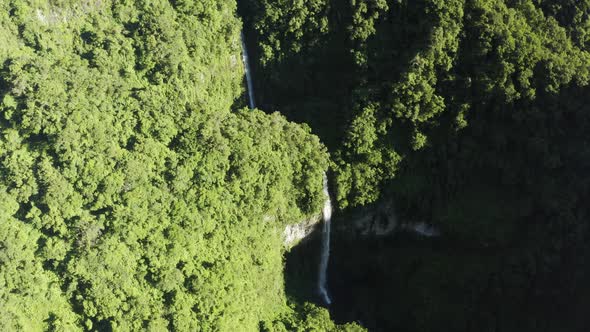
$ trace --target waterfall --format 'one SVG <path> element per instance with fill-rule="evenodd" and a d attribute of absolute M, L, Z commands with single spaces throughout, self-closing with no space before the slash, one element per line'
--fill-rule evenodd
<path fill-rule="evenodd" d="M 245 41 L 244 34 L 242 30 L 241 36 L 242 54 L 242 58 L 244 65 L 245 69 L 245 73 L 247 85 L 247 90 L 249 98 L 249 105 L 250 109 L 255 109 L 254 88 L 253 90 L 252 76 L 249 62 L 249 58 Z"/>
<path fill-rule="evenodd" d="M 328 179 L 326 174 L 324 174 L 323 185 L 323 190 L 326 200 L 323 209 L 323 227 L 322 238 L 321 255 L 319 269 L 318 287 L 319 293 L 322 298 L 327 305 L 331 305 L 331 300 L 328 293 L 327 286 L 327 271 L 330 252 L 330 224 L 332 212 L 332 206 L 328 186 Z"/>

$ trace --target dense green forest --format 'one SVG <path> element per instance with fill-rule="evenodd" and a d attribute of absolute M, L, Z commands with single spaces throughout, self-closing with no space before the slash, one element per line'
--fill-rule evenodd
<path fill-rule="evenodd" d="M 227 0 L 193 1 L 0 1 L 0 331 L 63 331 L 86 330 L 114 331 L 163 330 L 189 331 L 314 330 L 358 330 L 351 326 L 335 327 L 326 310 L 309 303 L 288 303 L 284 289 L 282 228 L 317 213 L 323 203 L 322 177 L 329 164 L 327 150 L 306 126 L 287 122 L 283 116 L 241 109 L 243 67 L 240 57 L 240 33 L 242 25 L 236 13 L 236 2 Z"/>
<path fill-rule="evenodd" d="M 583 332 L 590 330 L 590 210 L 590 0 L 0 0 L 0 331 L 364 331 L 424 332 L 511 331 Z M 316 259 L 315 234 L 292 249 L 284 247 L 284 227 L 317 217 L 325 200 L 321 187 L 327 171 L 337 206 L 328 278 L 334 304 L 326 308 L 313 294 Z M 442 235 L 432 239 L 402 232 L 372 237 L 351 236 L 353 216 L 378 210 L 381 205 L 395 206 L 396 219 L 402 222 L 419 221 L 437 227 Z M 249 51 L 259 110 L 247 110 L 240 34 L 243 29 Z"/>

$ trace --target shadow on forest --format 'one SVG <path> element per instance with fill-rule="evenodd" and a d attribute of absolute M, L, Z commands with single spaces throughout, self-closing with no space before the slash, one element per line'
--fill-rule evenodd
<path fill-rule="evenodd" d="M 289 121 L 308 124 L 312 130 L 331 150 L 337 146 L 350 116 L 351 95 L 355 82 L 354 67 L 346 45 L 346 37 L 342 29 L 330 29 L 337 32 L 321 36 L 319 41 L 315 46 L 305 45 L 299 53 L 285 52 L 280 60 L 276 59 L 264 67 L 256 59 L 261 59 L 260 48 L 253 46 L 259 43 L 258 37 L 251 28 L 251 19 L 256 16 L 258 1 L 238 1 L 238 10 L 244 19 L 244 29 L 248 51 L 252 60 L 251 67 L 257 107 L 269 113 L 277 111 L 287 117 Z"/>
<path fill-rule="evenodd" d="M 330 1 L 328 17 L 330 25 L 328 34 L 310 37 L 320 39 L 313 45 L 306 45 L 297 53 L 284 50 L 280 58 L 273 59 L 265 66 L 253 59 L 263 59 L 258 46 L 260 37 L 252 30 L 252 21 L 257 15 L 257 10 L 263 10 L 262 0 L 238 1 L 238 10 L 244 20 L 244 29 L 251 65 L 257 107 L 267 112 L 279 112 L 292 121 L 298 123 L 306 123 L 328 148 L 332 152 L 340 148 L 344 134 L 355 112 L 357 105 L 372 99 L 380 99 L 384 93 L 389 94 L 389 84 L 397 81 L 403 72 L 407 70 L 417 55 L 428 47 L 435 22 L 424 14 L 426 4 L 422 2 L 391 6 L 387 18 L 376 25 L 376 32 L 365 50 L 369 59 L 366 67 L 355 64 L 353 48 L 364 48 L 350 40 L 352 9 L 348 3 L 336 0 Z M 290 44 L 289 40 L 282 40 L 282 44 Z"/>
<path fill-rule="evenodd" d="M 254 86 L 258 103 L 257 107 L 267 112 L 273 112 L 278 111 L 290 121 L 298 123 L 306 123 L 312 130 L 331 150 L 337 147 L 350 117 L 351 94 L 353 90 L 350 64 L 346 63 L 346 57 L 340 54 L 333 54 L 337 48 L 329 46 L 307 50 L 304 54 L 292 55 L 280 62 L 266 69 L 262 68 L 258 63 L 254 62 L 252 67 Z M 253 58 L 258 58 L 257 49 L 252 49 Z"/>

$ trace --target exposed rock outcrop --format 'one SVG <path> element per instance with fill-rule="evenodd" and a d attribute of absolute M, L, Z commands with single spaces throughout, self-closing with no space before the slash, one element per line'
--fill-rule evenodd
<path fill-rule="evenodd" d="M 283 232 L 284 246 L 289 249 L 298 244 L 302 240 L 311 234 L 316 226 L 321 220 L 321 215 L 317 215 L 312 217 L 299 223 L 286 226 Z"/>

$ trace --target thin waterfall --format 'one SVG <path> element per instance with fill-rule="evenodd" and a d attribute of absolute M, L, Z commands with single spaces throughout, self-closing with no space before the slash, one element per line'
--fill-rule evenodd
<path fill-rule="evenodd" d="M 322 298 L 327 305 L 330 305 L 332 301 L 328 293 L 327 286 L 327 271 L 330 253 L 330 226 L 332 211 L 332 206 L 328 186 L 328 179 L 326 174 L 324 174 L 323 183 L 323 190 L 326 200 L 323 209 L 323 227 L 322 238 L 321 255 L 319 269 L 318 287 L 319 293 Z"/>
<path fill-rule="evenodd" d="M 241 34 L 242 56 L 243 64 L 244 62 L 246 80 L 247 84 L 247 90 L 249 98 L 249 105 L 250 109 L 254 109 L 256 105 L 255 104 L 254 91 L 253 87 L 251 70 L 249 62 L 249 58 L 245 41 L 244 34 L 242 30 Z"/>

